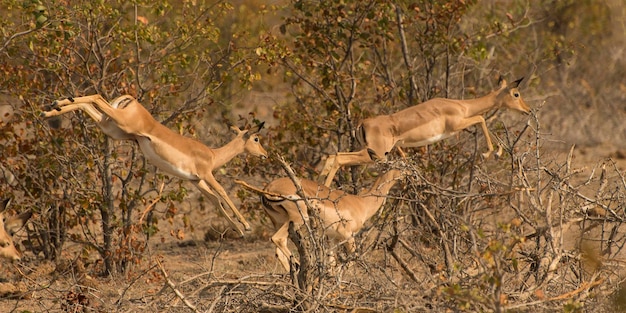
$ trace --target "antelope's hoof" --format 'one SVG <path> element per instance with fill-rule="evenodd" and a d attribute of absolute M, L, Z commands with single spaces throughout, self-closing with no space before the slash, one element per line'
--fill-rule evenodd
<path fill-rule="evenodd" d="M 75 102 L 75 101 L 73 97 L 69 97 L 66 99 L 73 103 Z"/>
<path fill-rule="evenodd" d="M 498 160 L 503 154 L 503 150 L 502 146 L 499 146 L 498 150 L 495 154 L 495 156 L 494 154 L 496 160 Z"/>
<path fill-rule="evenodd" d="M 295 273 L 299 272 L 300 268 L 300 264 L 299 261 L 296 260 L 294 256 L 290 256 L 290 263 L 291 271 L 293 271 Z"/>
<path fill-rule="evenodd" d="M 61 111 L 61 107 L 59 105 L 58 101 L 55 100 L 50 107 L 50 109 L 55 109 L 53 110 Z"/>
<path fill-rule="evenodd" d="M 237 229 L 235 230 L 236 232 L 239 236 L 236 238 L 241 239 L 245 238 L 245 234 L 241 229 Z"/>

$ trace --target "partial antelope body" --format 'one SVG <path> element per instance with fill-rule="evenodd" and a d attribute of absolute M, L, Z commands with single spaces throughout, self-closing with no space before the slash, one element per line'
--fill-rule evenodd
<path fill-rule="evenodd" d="M 107 135 L 118 140 L 133 140 L 137 142 L 146 159 L 164 172 L 191 182 L 220 209 L 231 225 L 243 236 L 243 232 L 224 209 L 223 204 L 231 209 L 245 229 L 249 230 L 250 226 L 232 202 L 223 188 L 214 177 L 212 171 L 228 162 L 237 155 L 246 152 L 266 159 L 267 153 L 260 143 L 260 139 L 257 134 L 263 126 L 263 122 L 252 129 L 248 128 L 241 130 L 235 127 L 230 127 L 238 134 L 233 140 L 220 148 L 212 149 L 195 140 L 176 133 L 155 120 L 147 110 L 134 98 L 128 95 L 121 96 L 113 100 L 111 104 L 99 95 L 89 96 L 59 100 L 53 103 L 53 110 L 41 113 L 45 117 L 58 116 L 72 111 L 79 110 L 86 112 Z"/>
<path fill-rule="evenodd" d="M 505 80 L 500 79 L 500 88 L 481 98 L 466 100 L 457 100 L 442 98 L 435 98 L 389 115 L 382 115 L 371 118 L 364 119 L 357 129 L 357 139 L 364 148 L 357 152 L 342 152 L 329 156 L 320 175 L 320 179 L 326 176 L 325 185 L 329 187 L 336 173 L 341 166 L 372 163 L 375 159 L 385 159 L 393 147 L 418 147 L 428 145 L 442 140 L 451 136 L 464 129 L 476 124 L 480 124 L 487 143 L 488 151 L 483 153 L 483 157 L 489 157 L 493 151 L 493 145 L 484 119 L 482 115 L 490 109 L 504 107 L 525 113 L 530 112 L 530 108 L 523 100 L 517 88 L 523 77 L 508 87 Z"/>
<path fill-rule="evenodd" d="M 325 225 L 327 234 L 341 241 L 345 241 L 344 245 L 349 253 L 353 253 L 356 249 L 354 235 L 359 232 L 367 220 L 373 216 L 384 203 L 390 190 L 402 175 L 402 171 L 393 169 L 378 177 L 370 189 L 362 191 L 357 195 L 349 194 L 339 190 L 332 190 L 311 180 L 302 179 L 300 182 L 307 199 L 314 208 L 318 210 L 318 215 Z M 276 256 L 286 270 L 291 270 L 289 261 L 292 255 L 287 246 L 289 222 L 294 222 L 294 227 L 298 228 L 304 224 L 303 217 L 308 220 L 308 210 L 302 199 L 297 195 L 295 185 L 290 178 L 285 177 L 273 181 L 262 190 L 248 186 L 244 183 L 238 182 L 251 190 L 261 195 L 261 200 L 265 211 L 269 216 L 277 232 L 270 238 L 276 246 Z"/>
<path fill-rule="evenodd" d="M 16 216 L 7 216 L 5 211 L 10 203 L 10 199 L 5 199 L 0 204 L 0 257 L 15 261 L 20 260 L 21 254 L 15 247 L 12 237 L 17 231 L 21 229 L 26 222 L 31 218 L 32 212 L 23 213 Z"/>

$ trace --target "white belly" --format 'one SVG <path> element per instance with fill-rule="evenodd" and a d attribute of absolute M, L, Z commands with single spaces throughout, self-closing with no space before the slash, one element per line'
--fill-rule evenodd
<path fill-rule="evenodd" d="M 446 133 L 440 134 L 424 139 L 418 141 L 414 141 L 409 138 L 404 139 L 397 142 L 396 146 L 409 148 L 425 146 L 434 143 L 438 142 L 447 138 L 454 135 L 456 133 L 454 132 L 450 133 Z"/>
<path fill-rule="evenodd" d="M 156 152 L 153 147 L 153 143 L 148 137 L 139 137 L 137 140 L 140 147 L 146 159 L 162 171 L 168 174 L 187 180 L 197 180 L 199 176 L 187 170 L 192 162 L 185 154 L 179 153 L 172 147 L 169 147 L 173 154 L 168 156 L 170 162 Z M 158 140 L 157 138 L 152 140 Z M 164 143 L 158 143 L 164 145 Z"/>

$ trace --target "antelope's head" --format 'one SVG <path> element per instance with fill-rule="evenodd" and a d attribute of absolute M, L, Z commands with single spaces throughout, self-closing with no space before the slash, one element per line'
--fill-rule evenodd
<path fill-rule="evenodd" d="M 525 78 L 523 77 L 513 82 L 509 87 L 504 79 L 500 78 L 500 91 L 501 89 L 500 97 L 502 97 L 502 106 L 511 109 L 524 113 L 529 113 L 531 109 L 523 100 L 518 88 L 520 83 Z"/>
<path fill-rule="evenodd" d="M 24 213 L 14 216 L 7 215 L 6 209 L 10 203 L 10 199 L 5 199 L 0 204 L 0 257 L 14 261 L 20 260 L 21 254 L 16 248 L 13 241 L 12 236 L 16 232 L 29 220 L 32 215 L 31 212 Z"/>
<path fill-rule="evenodd" d="M 249 124 L 242 130 L 234 126 L 230 128 L 237 132 L 237 136 L 241 136 L 245 142 L 244 147 L 244 151 L 249 154 L 265 159 L 268 157 L 268 153 L 263 147 L 260 142 L 260 138 L 258 134 L 263 127 L 265 122 L 262 122 L 253 127 L 252 128 Z"/>

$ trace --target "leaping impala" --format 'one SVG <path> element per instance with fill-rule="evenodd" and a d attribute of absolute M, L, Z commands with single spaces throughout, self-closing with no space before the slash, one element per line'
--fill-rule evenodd
<path fill-rule="evenodd" d="M 10 199 L 5 199 L 0 204 L 0 257 L 14 261 L 20 260 L 21 256 L 20 252 L 15 247 L 12 237 L 32 216 L 32 212 L 28 212 L 13 216 L 8 215 L 5 212 L 10 202 Z"/>
<path fill-rule="evenodd" d="M 219 208 L 232 226 L 243 236 L 243 232 L 224 209 L 223 204 L 231 209 L 246 230 L 250 230 L 250 226 L 232 202 L 222 186 L 214 178 L 212 171 L 228 162 L 237 155 L 246 152 L 262 158 L 267 158 L 267 153 L 260 143 L 260 139 L 257 134 L 263 126 L 263 122 L 252 129 L 247 128 L 243 130 L 235 127 L 230 127 L 238 133 L 233 140 L 220 148 L 212 149 L 195 140 L 176 133 L 155 120 L 147 110 L 134 98 L 128 95 L 121 96 L 113 100 L 110 105 L 101 95 L 93 95 L 84 97 L 72 98 L 55 101 L 52 106 L 53 110 L 41 113 L 45 117 L 51 117 L 77 110 L 84 110 L 108 136 L 118 140 L 133 140 L 137 142 L 145 157 L 148 161 L 163 171 L 179 178 L 190 181 Z"/>
<path fill-rule="evenodd" d="M 376 213 L 384 203 L 390 190 L 403 174 L 401 170 L 393 169 L 379 176 L 369 190 L 364 190 L 355 196 L 340 190 L 332 190 L 313 181 L 304 179 L 300 181 L 304 193 L 311 205 L 318 210 L 317 214 L 323 222 L 329 235 L 342 242 L 349 253 L 354 253 L 356 248 L 354 235 L 358 233 L 364 225 L 366 221 Z M 263 191 L 240 181 L 236 182 L 261 195 L 261 200 L 265 211 L 269 216 L 276 230 L 271 239 L 276 246 L 276 256 L 286 270 L 290 270 L 290 259 L 292 255 L 287 245 L 289 223 L 293 222 L 296 229 L 304 224 L 303 217 L 308 220 L 308 210 L 301 197 L 297 195 L 296 188 L 292 180 L 288 176 L 273 181 L 266 186 Z"/>
<path fill-rule="evenodd" d="M 500 78 L 498 89 L 480 98 L 465 100 L 458 100 L 442 98 L 435 98 L 389 115 L 381 115 L 363 120 L 357 129 L 356 139 L 364 148 L 356 152 L 342 152 L 329 156 L 320 175 L 320 179 L 326 176 L 325 185 L 329 187 L 337 171 L 341 166 L 366 164 L 378 159 L 385 159 L 393 147 L 418 147 L 428 145 L 442 140 L 451 136 L 464 129 L 476 124 L 480 124 L 487 143 L 488 151 L 482 154 L 485 158 L 489 157 L 494 149 L 485 121 L 482 115 L 490 109 L 504 107 L 526 113 L 530 112 L 530 108 L 523 100 L 518 89 L 519 84 L 524 78 L 517 79 L 509 87 L 504 79 Z"/>

